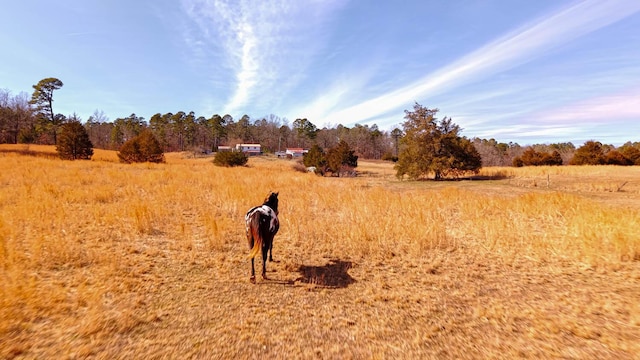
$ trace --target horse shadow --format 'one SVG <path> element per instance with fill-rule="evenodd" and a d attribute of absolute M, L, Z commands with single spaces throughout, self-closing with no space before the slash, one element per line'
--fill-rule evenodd
<path fill-rule="evenodd" d="M 344 288 L 357 281 L 348 274 L 348 270 L 354 265 L 349 261 L 344 261 L 337 259 L 332 259 L 330 262 L 322 266 L 311 266 L 301 265 L 298 270 L 301 276 L 295 280 L 297 282 L 306 283 L 321 287 L 332 288 Z"/>

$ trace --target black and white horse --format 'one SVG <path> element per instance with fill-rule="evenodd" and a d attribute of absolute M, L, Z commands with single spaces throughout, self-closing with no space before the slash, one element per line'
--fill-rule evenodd
<path fill-rule="evenodd" d="M 245 214 L 246 232 L 249 247 L 251 250 L 249 256 L 251 260 L 251 274 L 250 281 L 255 284 L 255 278 L 254 259 L 260 250 L 262 251 L 262 277 L 266 280 L 266 269 L 267 253 L 269 253 L 269 261 L 273 261 L 272 253 L 273 241 L 274 237 L 279 230 L 278 209 L 278 193 L 271 192 L 266 198 L 263 205 L 254 207 Z"/>

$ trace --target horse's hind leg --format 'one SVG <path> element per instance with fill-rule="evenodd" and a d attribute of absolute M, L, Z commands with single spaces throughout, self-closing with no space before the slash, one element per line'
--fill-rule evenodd
<path fill-rule="evenodd" d="M 262 277 L 263 279 L 267 279 L 266 272 L 267 252 L 268 254 L 269 248 L 264 248 L 263 246 L 262 253 Z"/>
<path fill-rule="evenodd" d="M 251 271 L 250 282 L 255 283 L 256 281 L 255 276 L 254 259 L 255 258 L 251 258 Z"/>
<path fill-rule="evenodd" d="M 255 283 L 255 275 L 254 258 L 251 258 L 251 271 L 250 282 Z M 247 236 L 248 241 L 249 249 L 252 249 L 254 244 L 254 240 L 252 236 L 248 233 Z"/>
<path fill-rule="evenodd" d="M 271 262 L 275 261 L 273 259 L 272 253 L 273 245 L 273 239 L 270 243 L 269 250 L 269 261 Z"/>

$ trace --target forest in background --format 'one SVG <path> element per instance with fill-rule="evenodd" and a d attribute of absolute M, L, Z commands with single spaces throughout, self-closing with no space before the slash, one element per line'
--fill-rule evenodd
<path fill-rule="evenodd" d="M 343 139 L 362 159 L 396 159 L 399 152 L 400 140 L 404 134 L 398 127 L 390 131 L 380 130 L 377 125 L 366 125 L 356 124 L 350 128 L 343 125 L 319 128 L 305 117 L 292 121 L 272 114 L 264 117 L 253 118 L 248 115 L 235 119 L 229 114 L 206 117 L 192 112 L 178 111 L 174 113 L 156 113 L 148 120 L 134 113 L 111 121 L 105 113 L 97 109 L 86 121 L 74 113 L 67 116 L 54 113 L 50 101 L 46 112 L 41 104 L 36 104 L 34 100 L 36 93 L 32 96 L 25 92 L 14 95 L 8 89 L 0 89 L 0 143 L 55 144 L 56 134 L 63 124 L 70 121 L 82 121 L 94 147 L 99 149 L 118 150 L 128 140 L 136 136 L 146 128 L 150 128 L 162 145 L 165 152 L 190 151 L 197 153 L 216 151 L 218 146 L 245 143 L 260 143 L 264 152 L 273 153 L 292 147 L 309 148 L 315 144 L 326 149 L 334 147 Z M 540 165 L 557 164 L 559 157 L 562 164 L 570 164 L 578 148 L 571 142 L 520 146 L 517 142 L 502 143 L 495 140 L 472 137 L 471 141 L 481 156 L 483 166 L 505 166 Z M 640 165 L 640 142 L 628 142 L 620 147 L 600 143 L 594 140 L 588 143 L 591 147 L 586 157 L 597 159 L 597 164 Z M 53 88 L 49 94 L 49 101 L 53 96 Z"/>

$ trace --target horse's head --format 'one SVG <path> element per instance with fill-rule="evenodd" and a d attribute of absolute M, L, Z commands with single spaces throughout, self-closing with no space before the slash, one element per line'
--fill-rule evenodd
<path fill-rule="evenodd" d="M 267 205 L 277 213 L 278 213 L 278 192 L 270 192 L 270 194 L 265 198 L 264 205 Z"/>

